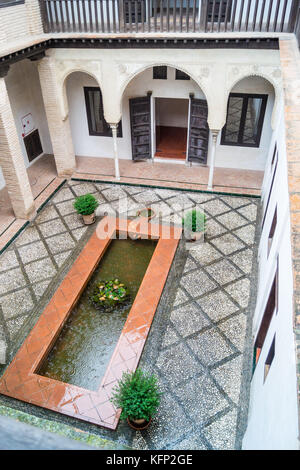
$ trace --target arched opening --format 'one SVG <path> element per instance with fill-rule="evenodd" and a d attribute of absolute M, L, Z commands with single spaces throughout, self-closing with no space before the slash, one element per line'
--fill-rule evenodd
<path fill-rule="evenodd" d="M 69 117 L 73 144 L 75 155 L 79 157 L 109 157 L 113 155 L 112 131 L 105 118 L 102 92 L 96 79 L 88 73 L 79 71 L 75 71 L 68 75 L 65 81 L 65 86 L 69 112 Z M 122 123 L 120 122 L 118 130 L 118 137 L 122 137 Z"/>
<path fill-rule="evenodd" d="M 228 98 L 226 122 L 222 130 L 219 140 L 219 145 L 216 158 L 216 166 L 230 168 L 235 168 L 251 170 L 263 172 L 264 170 L 272 134 L 272 116 L 275 100 L 275 91 L 273 85 L 266 79 L 260 76 L 249 76 L 242 79 L 235 84 L 231 90 Z"/>
<path fill-rule="evenodd" d="M 155 64 L 135 75 L 127 85 L 122 95 L 122 113 L 124 125 L 124 135 L 130 136 L 131 148 L 131 159 L 136 160 L 154 159 L 160 161 L 192 162 L 206 164 L 207 159 L 209 131 L 207 121 L 208 109 L 205 95 L 194 79 L 184 71 L 169 65 Z"/>

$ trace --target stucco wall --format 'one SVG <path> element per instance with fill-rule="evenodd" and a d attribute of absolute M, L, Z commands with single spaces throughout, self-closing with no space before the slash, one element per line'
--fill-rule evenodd
<path fill-rule="evenodd" d="M 281 123 L 275 132 L 270 149 L 263 188 L 263 207 L 266 209 L 273 173 L 270 169 L 276 140 L 278 151 L 278 164 L 259 246 L 259 275 L 257 303 L 253 321 L 253 342 L 258 332 L 276 269 L 278 255 L 278 310 L 273 315 L 251 383 L 250 405 L 248 425 L 243 442 L 243 449 L 298 449 L 298 424 L 295 349 L 293 330 L 293 277 L 291 260 L 290 221 L 287 179 L 286 150 L 284 132 L 283 115 Z M 272 343 L 275 334 L 275 355 L 268 374 L 264 383 L 264 365 Z M 277 224 L 270 252 L 268 256 L 268 238 L 276 205 L 277 207 Z"/>
<path fill-rule="evenodd" d="M 29 113 L 32 114 L 34 125 L 39 131 L 41 141 L 44 153 L 52 153 L 52 149 L 44 107 L 36 65 L 28 60 L 24 60 L 12 65 L 5 81 L 18 135 L 26 167 L 30 166 L 33 162 L 29 163 L 22 135 L 23 131 L 21 118 Z M 0 187 L 4 186 L 4 182 L 1 171 L 0 182 Z"/>
<path fill-rule="evenodd" d="M 270 144 L 272 133 L 271 122 L 275 99 L 275 96 L 273 86 L 266 80 L 260 77 L 253 76 L 242 80 L 235 85 L 232 89 L 232 92 L 239 93 L 267 94 L 268 98 L 264 121 L 259 148 L 229 146 L 220 144 L 221 136 L 219 136 L 216 154 L 216 166 L 228 168 L 236 168 L 256 170 L 264 170 Z"/>
<path fill-rule="evenodd" d="M 174 98 L 173 105 L 172 100 L 156 102 L 156 108 L 160 108 L 160 112 L 156 109 L 156 113 L 162 118 L 161 124 L 182 127 L 187 126 L 187 116 L 186 101 L 180 101 L 180 99 L 188 100 L 189 94 L 193 93 L 195 97 L 205 99 L 203 92 L 194 80 L 175 80 L 175 69 L 168 67 L 168 80 L 152 80 L 152 68 L 147 69 L 132 80 L 125 90 L 122 101 L 122 119 L 123 137 L 118 139 L 119 158 L 131 159 L 131 139 L 129 105 L 130 98 L 146 95 L 149 90 L 154 98 Z M 264 170 L 267 154 L 272 133 L 271 122 L 275 96 L 273 86 L 263 78 L 254 76 L 243 79 L 231 90 L 235 92 L 269 94 L 262 134 L 260 148 L 225 146 L 220 144 L 220 135 L 217 147 L 216 158 L 216 166 L 230 168 L 237 168 L 257 170 Z M 75 154 L 79 156 L 108 157 L 113 157 L 112 137 L 89 136 L 84 93 L 84 86 L 98 86 L 97 81 L 85 73 L 75 72 L 68 77 L 66 84 L 70 122 L 74 146 Z M 186 103 L 182 111 L 182 103 Z"/>

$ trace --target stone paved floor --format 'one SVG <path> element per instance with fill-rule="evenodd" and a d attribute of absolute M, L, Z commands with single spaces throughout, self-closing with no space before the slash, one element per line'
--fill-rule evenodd
<path fill-rule="evenodd" d="M 74 181 L 70 181 L 53 197 L 36 218 L 4 253 L 0 258 L 0 339 L 5 338 L 12 353 L 16 351 L 32 327 L 34 320 L 47 303 L 49 296 L 68 265 L 81 249 L 87 229 L 72 208 L 75 196 L 89 192 L 94 194 L 100 203 L 98 214 L 117 209 L 124 213 L 126 196 L 129 213 L 135 213 L 138 207 L 151 204 L 164 221 L 170 220 L 174 223 L 181 223 L 179 212 L 183 203 L 186 208 L 201 204 L 208 217 L 206 242 L 201 244 L 187 246 L 186 259 L 179 285 L 174 287 L 174 301 L 159 320 L 162 334 L 157 340 L 155 320 L 142 357 L 142 366 L 157 373 L 164 394 L 158 415 L 154 418 L 150 428 L 142 433 L 124 433 L 122 426 L 109 437 L 135 448 L 180 449 L 228 449 L 239 448 L 247 409 L 247 381 L 251 359 L 249 351 L 249 317 L 251 313 L 250 290 L 255 286 L 255 272 L 252 268 L 255 249 L 255 236 L 259 199 L 190 192 Z M 73 420 L 73 425 L 80 428 L 80 423 Z"/>

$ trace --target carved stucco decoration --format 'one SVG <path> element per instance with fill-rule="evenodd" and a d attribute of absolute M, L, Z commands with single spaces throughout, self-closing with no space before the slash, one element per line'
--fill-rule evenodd
<path fill-rule="evenodd" d="M 55 63 L 56 78 L 58 91 L 58 99 L 61 111 L 62 119 L 64 122 L 68 117 L 68 104 L 66 92 L 66 83 L 68 76 L 75 72 L 80 72 L 85 73 L 95 79 L 101 89 L 102 79 L 102 72 L 101 61 L 83 60 L 66 60 L 62 61 L 54 59 Z"/>
<path fill-rule="evenodd" d="M 243 79 L 248 77 L 255 76 L 261 77 L 267 80 L 273 86 L 275 95 L 275 99 L 272 116 L 272 120 L 271 125 L 274 130 L 275 126 L 276 116 L 277 115 L 276 111 L 282 92 L 282 74 L 279 66 L 272 65 L 256 64 L 228 64 L 226 68 L 226 87 L 224 99 L 227 107 L 227 103 L 229 94 L 237 83 Z M 224 117 L 224 125 L 226 121 L 226 114 Z"/>
<path fill-rule="evenodd" d="M 146 62 L 145 61 L 141 62 L 132 61 L 125 64 L 122 62 L 116 62 L 116 67 L 119 74 L 118 110 L 117 115 L 111 110 L 110 115 L 114 115 L 114 120 L 121 118 L 122 101 L 123 95 L 130 82 L 141 73 L 150 68 L 157 66 L 166 66 L 178 69 L 188 74 L 199 86 L 206 97 L 209 106 L 210 97 L 209 96 L 209 83 L 211 75 L 212 64 L 205 64 L 183 63 L 177 64 L 176 62 L 151 60 Z"/>

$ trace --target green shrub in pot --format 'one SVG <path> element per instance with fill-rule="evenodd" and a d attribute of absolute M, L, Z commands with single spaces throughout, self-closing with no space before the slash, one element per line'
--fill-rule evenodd
<path fill-rule="evenodd" d="M 118 408 L 123 408 L 120 417 L 123 420 L 127 419 L 128 423 L 135 429 L 145 429 L 150 423 L 152 416 L 156 413 L 160 403 L 161 393 L 158 388 L 157 376 L 145 373 L 140 369 L 138 369 L 134 372 L 124 372 L 121 379 L 113 391 L 113 395 L 111 399 L 112 403 Z"/>
<path fill-rule="evenodd" d="M 205 213 L 201 211 L 196 209 L 192 209 L 185 214 L 182 220 L 182 222 L 184 229 L 185 235 L 193 239 L 198 239 L 203 236 L 206 229 L 206 217 Z"/>
<path fill-rule="evenodd" d="M 86 194 L 77 197 L 74 203 L 74 208 L 76 209 L 77 213 L 83 216 L 83 219 L 86 224 L 90 224 L 94 222 L 95 218 L 95 211 L 99 204 L 95 197 L 91 194 Z"/>

